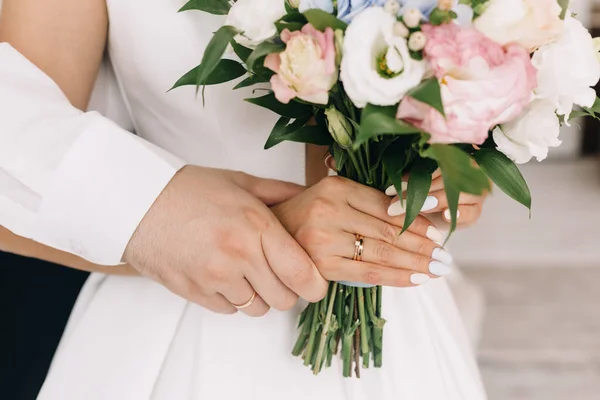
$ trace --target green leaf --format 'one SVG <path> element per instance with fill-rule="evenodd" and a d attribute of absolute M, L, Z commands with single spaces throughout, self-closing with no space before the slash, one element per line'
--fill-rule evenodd
<path fill-rule="evenodd" d="M 331 14 L 319 9 L 310 9 L 302 13 L 306 18 L 317 30 L 322 31 L 329 27 L 334 30 L 338 29 L 345 30 L 347 26 L 346 23 L 340 20 Z"/>
<path fill-rule="evenodd" d="M 261 83 L 269 82 L 269 79 L 265 79 L 264 77 L 257 75 L 253 74 L 243 80 L 236 85 L 233 89 L 235 90 L 246 87 Z"/>
<path fill-rule="evenodd" d="M 441 88 L 438 79 L 434 77 L 423 82 L 418 86 L 410 91 L 409 91 L 408 95 L 416 100 L 429 105 L 438 111 L 445 116 L 441 94 Z"/>
<path fill-rule="evenodd" d="M 419 129 L 396 119 L 396 107 L 382 107 L 369 104 L 362 112 L 360 129 L 353 148 L 358 149 L 360 145 L 379 135 L 403 135 L 420 133 Z"/>
<path fill-rule="evenodd" d="M 417 162 L 410 171 L 410 173 L 407 190 L 405 219 L 404 222 L 402 232 L 406 231 L 408 229 L 420 212 L 428 195 L 432 181 L 432 174 L 425 162 Z"/>
<path fill-rule="evenodd" d="M 485 174 L 472 163 L 472 159 L 467 153 L 455 146 L 451 145 L 433 144 L 427 150 L 423 151 L 423 156 L 433 159 L 438 163 L 444 177 L 444 182 L 448 181 L 457 191 L 477 195 L 481 195 L 485 191 L 490 189 L 490 184 Z"/>
<path fill-rule="evenodd" d="M 584 110 L 588 111 L 591 113 L 600 113 L 600 98 L 597 97 L 594 103 L 591 107 L 587 108 L 584 108 Z"/>
<path fill-rule="evenodd" d="M 235 53 L 240 59 L 244 64 L 252 52 L 254 50 L 244 47 L 246 46 L 241 45 L 234 40 L 236 39 L 232 39 L 230 42 L 231 46 L 232 46 Z"/>
<path fill-rule="evenodd" d="M 190 0 L 178 11 L 181 12 L 191 10 L 198 10 L 207 12 L 212 14 L 219 15 L 227 15 L 230 9 L 230 3 L 226 0 Z"/>
<path fill-rule="evenodd" d="M 299 118 L 311 115 L 312 109 L 310 106 L 293 101 L 287 104 L 283 104 L 276 99 L 273 93 L 268 94 L 260 97 L 245 99 L 246 101 L 268 109 L 282 116 L 290 118 Z"/>
<path fill-rule="evenodd" d="M 322 145 L 330 145 L 332 140 L 326 128 L 315 126 L 308 126 L 305 124 L 309 121 L 310 117 L 299 118 L 290 124 L 290 118 L 285 117 L 281 117 L 275 125 L 265 145 L 265 149 L 268 149 L 284 141 L 289 141 Z"/>
<path fill-rule="evenodd" d="M 269 54 L 274 53 L 279 53 L 285 50 L 285 44 L 281 43 L 282 44 L 266 41 L 258 45 L 254 51 L 250 55 L 247 59 L 246 63 L 248 70 L 253 71 L 255 64 L 259 59 L 264 57 Z"/>
<path fill-rule="evenodd" d="M 292 32 L 301 30 L 305 24 L 306 23 L 298 22 L 289 22 L 279 21 L 274 23 L 276 27 L 278 32 L 280 33 L 284 30 L 287 29 Z"/>
<path fill-rule="evenodd" d="M 396 189 L 398 193 L 402 194 L 402 178 L 405 170 L 410 160 L 409 153 L 410 155 L 410 144 L 411 142 L 403 138 L 402 138 L 395 141 L 386 148 L 383 155 L 382 160 L 385 171 L 388 177 Z M 403 202 L 403 197 L 399 195 L 401 202 Z"/>
<path fill-rule="evenodd" d="M 531 210 L 531 204 L 532 200 L 530 191 L 526 182 L 515 163 L 498 150 L 494 149 L 481 149 L 474 154 L 475 159 L 482 170 L 502 191 L 515 200 Z"/>
<path fill-rule="evenodd" d="M 305 16 L 301 13 L 296 10 L 295 11 L 287 14 L 282 17 L 279 21 L 284 22 L 297 22 L 305 24 L 308 22 Z"/>
<path fill-rule="evenodd" d="M 346 164 L 346 163 L 349 159 L 348 155 L 347 150 L 343 149 L 336 143 L 332 146 L 333 148 L 333 156 L 336 163 L 336 169 L 338 172 L 342 172 Z"/>
<path fill-rule="evenodd" d="M 558 3 L 562 10 L 560 15 L 559 17 L 564 20 L 569 6 L 570 0 L 558 0 Z"/>
<path fill-rule="evenodd" d="M 226 59 L 222 59 L 213 71 L 202 84 L 205 85 L 213 85 L 227 82 L 240 77 L 246 73 L 246 69 L 242 65 L 235 61 Z M 196 78 L 198 74 L 198 67 L 195 67 L 178 80 L 170 90 L 174 89 L 181 86 L 190 85 L 196 85 Z"/>
<path fill-rule="evenodd" d="M 204 84 L 208 77 L 215 69 L 218 65 L 229 43 L 240 31 L 233 27 L 225 25 L 220 28 L 213 36 L 206 48 L 201 62 L 197 70 L 196 85 L 199 86 Z"/>
<path fill-rule="evenodd" d="M 452 182 L 444 176 L 443 178 L 445 191 L 451 218 L 450 219 L 450 229 L 449 234 L 446 239 L 446 241 L 449 239 L 451 234 L 456 230 L 458 214 L 458 209 L 460 193 L 460 190 L 456 189 Z"/>

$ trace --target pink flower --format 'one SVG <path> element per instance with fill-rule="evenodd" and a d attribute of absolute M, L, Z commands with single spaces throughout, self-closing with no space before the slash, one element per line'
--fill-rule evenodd
<path fill-rule="evenodd" d="M 488 136 L 489 130 L 497 125 L 511 120 L 518 116 L 531 99 L 533 90 L 536 86 L 536 71 L 531 62 L 528 52 L 518 45 L 510 45 L 504 48 L 494 42 L 473 28 L 462 28 L 454 24 L 446 24 L 438 26 L 424 25 L 422 29 L 427 37 L 427 42 L 424 53 L 441 85 L 441 92 L 446 118 L 430 106 L 407 97 L 400 104 L 397 117 L 406 121 L 431 134 L 431 143 L 463 143 L 482 144 Z"/>
<path fill-rule="evenodd" d="M 287 28 L 281 32 L 281 39 L 287 46 L 283 52 L 270 54 L 266 57 L 264 65 L 276 73 L 271 79 L 271 85 L 277 99 L 281 102 L 287 104 L 291 100 L 296 97 L 311 103 L 322 104 L 328 104 L 328 92 L 337 81 L 338 72 L 335 60 L 334 32 L 331 28 L 327 28 L 324 33 L 317 30 L 310 24 L 306 24 L 301 31 L 290 32 Z"/>

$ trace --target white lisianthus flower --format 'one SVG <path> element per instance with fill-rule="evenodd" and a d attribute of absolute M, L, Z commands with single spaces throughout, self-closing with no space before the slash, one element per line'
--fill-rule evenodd
<path fill-rule="evenodd" d="M 510 43 L 517 43 L 531 51 L 541 46 L 552 42 L 560 35 L 564 22 L 559 18 L 562 11 L 556 0 L 489 0 L 485 5 L 485 11 L 473 23 L 475 28 L 496 42 L 504 46 Z"/>
<path fill-rule="evenodd" d="M 543 160 L 548 156 L 549 147 L 558 147 L 562 142 L 558 139 L 560 128 L 560 124 L 555 112 L 555 107 L 553 103 L 546 100 L 535 100 L 525 109 L 521 115 L 512 121 L 495 128 L 493 132 L 493 138 L 499 150 L 516 163 L 521 164 L 528 162 L 533 156 L 539 161 Z"/>
<path fill-rule="evenodd" d="M 593 86 L 600 80 L 600 67 L 594 42 L 589 32 L 579 21 L 569 15 L 565 19 L 565 26 L 564 33 L 557 42 L 542 47 L 532 56 L 532 62 L 538 71 L 538 86 L 535 90 L 536 97 L 547 99 L 555 104 L 556 114 L 569 116 L 575 104 L 584 107 L 593 106 L 596 96 Z"/>
<path fill-rule="evenodd" d="M 246 47 L 253 49 L 259 44 L 277 34 L 277 29 L 274 23 L 286 14 L 285 5 L 285 0 L 237 0 L 232 6 L 226 18 L 225 25 L 230 25 L 242 31 L 242 34 L 236 36 L 235 41 Z"/>
<path fill-rule="evenodd" d="M 394 27 L 397 19 L 380 7 L 371 7 L 356 16 L 347 29 L 344 40 L 344 53 L 341 65 L 341 79 L 347 94 L 357 107 L 365 107 L 368 103 L 383 106 L 397 104 L 406 94 L 409 90 L 415 87 L 421 82 L 426 71 L 426 62 L 415 60 L 410 56 L 406 38 L 394 34 Z"/>

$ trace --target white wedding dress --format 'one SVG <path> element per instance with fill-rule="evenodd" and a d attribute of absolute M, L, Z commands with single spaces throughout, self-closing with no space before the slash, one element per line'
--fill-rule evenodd
<path fill-rule="evenodd" d="M 290 353 L 296 337 L 297 318 L 303 304 L 290 312 L 272 311 L 263 318 L 252 319 L 240 313 L 232 316 L 213 314 L 172 294 L 162 286 L 147 279 L 93 274 L 82 290 L 40 395 L 39 400 L 294 400 L 318 399 L 337 400 L 362 399 L 401 400 L 484 400 L 485 396 L 477 367 L 455 303 L 444 279 L 437 279 L 421 287 L 408 289 L 385 288 L 383 313 L 388 322 L 384 329 L 384 368 L 364 370 L 362 379 L 343 379 L 338 361 L 316 378 Z M 231 91 L 233 84 L 207 88 L 205 107 L 195 97 L 195 89 L 188 87 L 166 92 L 180 76 L 198 63 L 211 34 L 223 23 L 223 18 L 193 11 L 177 14 L 184 0 L 107 0 L 110 24 L 108 51 L 128 110 L 138 135 L 190 163 L 212 167 L 241 170 L 254 175 L 304 183 L 304 153 L 302 145 L 285 143 L 267 151 L 263 150 L 263 144 L 276 118 L 274 114 L 244 102 L 243 98 L 252 95 L 250 90 Z"/>

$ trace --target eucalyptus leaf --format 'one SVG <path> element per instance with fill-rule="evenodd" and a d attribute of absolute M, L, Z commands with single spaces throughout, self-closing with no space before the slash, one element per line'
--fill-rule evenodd
<path fill-rule="evenodd" d="M 206 48 L 201 62 L 198 67 L 196 81 L 196 86 L 202 86 L 208 77 L 215 69 L 218 65 L 229 43 L 240 31 L 231 26 L 225 25 L 220 28 L 213 36 Z"/>
<path fill-rule="evenodd" d="M 178 11 L 181 12 L 191 10 L 198 10 L 217 15 L 227 15 L 230 9 L 230 3 L 226 0 L 190 0 Z"/>
<path fill-rule="evenodd" d="M 531 210 L 531 194 L 527 184 L 521 173 L 515 163 L 498 150 L 494 149 L 481 149 L 474 154 L 475 159 L 482 170 L 502 191 L 515 200 Z"/>
<path fill-rule="evenodd" d="M 248 102 L 268 109 L 279 115 L 290 118 L 302 118 L 311 115 L 312 109 L 310 106 L 293 101 L 287 104 L 283 104 L 276 99 L 273 93 L 268 94 L 260 97 L 244 99 Z"/>
<path fill-rule="evenodd" d="M 457 191 L 477 195 L 481 195 L 485 191 L 490 189 L 490 184 L 488 179 L 485 174 L 472 163 L 472 158 L 465 152 L 456 146 L 452 145 L 433 144 L 426 150 L 422 152 L 424 156 L 432 159 L 436 161 L 441 169 L 444 181 L 450 183 Z"/>
<path fill-rule="evenodd" d="M 361 117 L 361 121 L 359 133 L 354 143 L 354 148 L 358 149 L 361 145 L 369 140 L 374 138 L 379 135 L 403 135 L 420 133 L 419 129 L 396 119 L 396 107 L 382 107 L 368 104 L 363 111 Z"/>
<path fill-rule="evenodd" d="M 425 202 L 431 187 L 432 179 L 432 175 L 425 162 L 418 162 L 411 168 L 408 182 L 404 222 L 402 232 L 407 230 L 419 214 Z"/>
<path fill-rule="evenodd" d="M 285 44 L 281 43 L 277 43 L 266 41 L 258 45 L 246 60 L 246 64 L 249 71 L 254 71 L 254 67 L 256 63 L 259 59 L 264 57 L 269 54 L 274 53 L 279 53 L 285 50 Z"/>
<path fill-rule="evenodd" d="M 347 24 L 334 16 L 320 9 L 309 9 L 303 13 L 309 23 L 311 23 L 317 30 L 322 31 L 329 27 L 335 30 L 337 29 L 344 30 L 347 28 Z"/>
<path fill-rule="evenodd" d="M 415 99 L 416 100 L 431 106 L 445 116 L 441 94 L 441 88 L 438 80 L 435 76 L 423 82 L 418 86 L 410 91 L 407 95 Z"/>
<path fill-rule="evenodd" d="M 239 63 L 235 61 L 227 59 L 221 59 L 216 67 L 202 84 L 205 85 L 214 85 L 230 81 L 240 77 L 246 73 L 246 69 Z M 178 87 L 188 85 L 196 85 L 196 80 L 198 73 L 198 67 L 195 67 L 180 78 L 170 90 L 172 90 Z"/>

